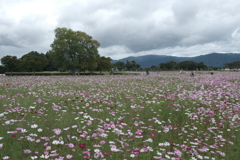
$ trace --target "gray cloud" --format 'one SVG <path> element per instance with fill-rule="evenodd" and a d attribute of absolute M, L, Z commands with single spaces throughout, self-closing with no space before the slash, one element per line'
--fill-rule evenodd
<path fill-rule="evenodd" d="M 200 1 L 196 0 L 153 0 L 149 1 L 129 0 L 116 1 L 112 0 L 100 0 L 96 1 L 78 0 L 61 1 L 53 0 L 35 0 L 30 3 L 26 0 L 20 0 L 22 1 L 0 2 L 0 12 L 2 16 L 0 18 L 0 57 L 8 54 L 20 56 L 34 50 L 44 53 L 50 49 L 50 44 L 53 42 L 54 36 L 53 30 L 57 27 L 65 27 L 86 32 L 101 43 L 99 50 L 100 55 L 109 56 L 115 59 L 131 56 L 154 54 L 182 56 L 193 56 L 215 52 L 239 52 L 240 31 L 236 29 L 240 27 L 240 13 L 239 15 L 240 2 L 233 0 L 222 0 L 214 1 L 204 0 Z M 21 3 L 21 6 L 28 5 L 33 7 L 28 11 L 19 9 L 25 14 L 9 12 L 9 10 L 13 5 L 16 9 Z M 36 9 L 35 12 L 34 7 L 41 7 Z M 43 6 L 39 6 L 42 2 Z"/>

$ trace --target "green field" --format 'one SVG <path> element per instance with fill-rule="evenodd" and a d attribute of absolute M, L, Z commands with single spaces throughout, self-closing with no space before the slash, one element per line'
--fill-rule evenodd
<path fill-rule="evenodd" d="M 64 159 L 107 159 L 120 160 L 127 159 L 148 160 L 155 159 L 166 160 L 164 159 L 179 160 L 212 159 L 239 160 L 240 136 L 239 130 L 240 124 L 240 72 L 216 72 L 212 76 L 208 72 L 196 73 L 194 77 L 190 77 L 190 71 L 183 74 L 176 72 L 161 72 L 148 75 L 120 75 L 86 76 L 0 76 L 0 83 L 0 158 L 16 160 L 47 159 L 59 160 Z"/>

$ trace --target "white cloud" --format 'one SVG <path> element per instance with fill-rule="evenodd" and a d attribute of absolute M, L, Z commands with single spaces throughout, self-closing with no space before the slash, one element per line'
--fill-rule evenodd
<path fill-rule="evenodd" d="M 12 0 L 10 1 L 0 1 L 0 58 L 6 55 L 15 55 L 19 57 L 31 51 L 36 51 L 45 53 L 49 50 L 54 38 L 54 34 L 53 30 L 57 27 L 65 27 L 85 32 L 101 43 L 99 50 L 100 55 L 105 56 L 109 56 L 113 59 L 118 59 L 130 56 L 136 56 L 150 54 L 170 55 L 179 56 L 193 56 L 211 53 L 212 52 L 240 52 L 239 46 L 240 36 L 239 30 L 240 24 L 240 16 L 239 11 L 240 5 L 240 1 L 232 0 L 215 0 L 211 1 L 207 0 L 152 0 L 148 1 L 130 0 L 115 1 L 113 0 L 100 0 L 96 1 L 90 0 L 24 0 Z"/>

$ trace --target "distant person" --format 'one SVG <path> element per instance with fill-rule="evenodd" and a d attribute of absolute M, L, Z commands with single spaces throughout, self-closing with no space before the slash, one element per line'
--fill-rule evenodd
<path fill-rule="evenodd" d="M 193 77 L 194 75 L 193 70 L 190 75 L 191 76 Z"/>
<path fill-rule="evenodd" d="M 215 73 L 211 72 L 211 76 L 212 75 Z"/>
<path fill-rule="evenodd" d="M 146 74 L 147 75 L 149 75 L 149 71 L 147 69 Z"/>

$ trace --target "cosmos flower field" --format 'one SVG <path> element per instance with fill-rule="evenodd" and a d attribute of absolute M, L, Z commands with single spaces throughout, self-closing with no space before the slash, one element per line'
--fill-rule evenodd
<path fill-rule="evenodd" d="M 142 160 L 181 160 L 210 159 L 214 160 L 227 159 L 236 160 L 240 159 L 239 149 L 240 145 L 240 72 L 217 72 L 213 75 L 206 73 L 197 73 L 194 77 L 190 77 L 188 73 L 182 74 L 171 72 L 162 72 L 158 74 L 142 75 L 98 76 L 26 76 L 0 77 L 0 159 L 26 160 L 37 159 L 43 159 L 62 160 L 99 159 L 129 160 L 133 159 Z"/>

